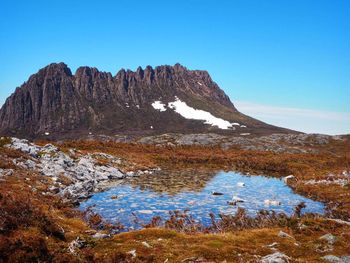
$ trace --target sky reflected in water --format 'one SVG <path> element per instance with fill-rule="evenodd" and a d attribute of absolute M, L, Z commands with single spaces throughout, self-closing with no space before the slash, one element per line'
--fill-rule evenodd
<path fill-rule="evenodd" d="M 98 193 L 79 205 L 81 209 L 94 205 L 93 210 L 109 221 L 114 222 L 118 221 L 128 228 L 141 228 L 135 224 L 133 213 L 146 224 L 155 216 L 168 217 L 169 211 L 189 209 L 194 218 L 206 225 L 210 224 L 209 213 L 220 214 L 234 214 L 238 207 L 227 204 L 235 195 L 245 201 L 237 205 L 243 207 L 251 215 L 255 215 L 258 210 L 265 209 L 291 214 L 298 203 L 305 202 L 306 206 L 303 212 L 324 213 L 324 205 L 320 203 L 296 194 L 280 179 L 261 176 L 249 176 L 234 172 L 224 172 L 212 173 L 195 171 L 169 172 L 162 171 L 160 174 L 148 175 L 127 179 L 123 183 L 104 192 Z M 266 199 L 280 201 L 280 205 L 270 206 L 265 203 Z M 223 195 L 213 195 L 212 192 L 219 192 Z M 245 184 L 244 188 L 238 185 Z"/>

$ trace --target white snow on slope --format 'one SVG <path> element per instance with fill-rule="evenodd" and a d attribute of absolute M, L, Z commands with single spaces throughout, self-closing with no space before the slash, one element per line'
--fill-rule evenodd
<path fill-rule="evenodd" d="M 153 108 L 162 112 L 162 111 L 166 111 L 166 109 L 165 104 L 164 104 L 160 101 L 154 101 L 156 102 L 152 103 L 152 106 Z"/>
<path fill-rule="evenodd" d="M 198 110 L 193 108 L 189 106 L 184 102 L 183 102 L 178 98 L 176 97 L 174 102 L 169 102 L 168 105 L 169 108 L 174 109 L 174 111 L 178 113 L 186 119 L 203 120 L 205 124 L 209 124 L 213 126 L 216 126 L 221 129 L 227 129 L 232 128 L 233 124 L 227 121 L 220 118 L 218 118 L 214 116 L 210 113 L 202 110 Z M 154 108 L 153 104 L 152 105 Z"/>

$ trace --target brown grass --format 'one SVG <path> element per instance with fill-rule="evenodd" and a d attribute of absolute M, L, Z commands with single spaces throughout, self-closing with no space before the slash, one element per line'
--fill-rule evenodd
<path fill-rule="evenodd" d="M 343 218 L 350 218 L 350 187 L 344 187 L 337 185 L 317 185 L 305 184 L 306 181 L 312 179 L 319 180 L 326 179 L 329 173 L 338 174 L 345 170 L 350 171 L 350 139 L 343 141 L 335 141 L 327 145 L 319 146 L 314 148 L 320 152 L 316 154 L 307 153 L 301 154 L 278 153 L 263 151 L 252 151 L 236 149 L 232 149 L 224 150 L 218 147 L 185 146 L 171 147 L 161 147 L 153 145 L 130 144 L 110 142 L 94 141 L 79 141 L 65 142 L 59 145 L 63 148 L 75 148 L 85 152 L 105 152 L 125 159 L 134 164 L 133 169 L 144 169 L 159 166 L 168 169 L 185 169 L 190 168 L 216 170 L 234 170 L 252 174 L 264 174 L 270 176 L 282 177 L 293 174 L 297 180 L 288 182 L 289 184 L 296 192 L 313 199 L 325 202 L 328 204 L 331 215 Z"/>
<path fill-rule="evenodd" d="M 14 174 L 6 178 L 6 181 L 0 181 L 0 262 L 48 262 L 58 260 L 63 257 L 68 258 L 72 258 L 66 249 L 69 242 L 78 234 L 88 229 L 79 213 L 71 205 L 62 203 L 61 198 L 45 194 L 50 183 L 39 176 L 16 170 Z"/>
<path fill-rule="evenodd" d="M 301 262 L 318 262 L 320 257 L 330 253 L 334 255 L 347 255 L 350 250 L 350 226 L 311 215 L 299 218 L 301 207 L 295 211 L 294 217 L 290 218 L 268 212 L 261 214 L 259 219 L 248 218 L 242 210 L 233 217 L 225 217 L 215 222 L 212 230 L 205 230 L 181 214 L 174 214 L 166 223 L 167 229 L 152 228 L 115 235 L 111 238 L 96 240 L 86 233 L 99 229 L 110 230 L 101 224 L 103 220 L 96 214 L 82 214 L 56 196 L 46 194 L 51 183 L 49 179 L 20 169 L 12 164 L 11 158 L 30 158 L 20 152 L 0 147 L 0 168 L 14 169 L 14 174 L 0 180 L 0 262 L 166 262 L 196 261 L 210 262 L 257 262 L 260 257 L 274 252 L 268 245 L 277 242 L 276 249 Z M 339 173 L 345 170 L 350 170 L 350 162 L 348 142 L 335 142 L 331 145 L 319 147 L 320 152 L 316 154 L 277 154 L 269 152 L 244 151 L 237 149 L 222 150 L 216 147 L 162 147 L 104 142 L 80 142 L 67 142 L 59 145 L 64 149 L 70 147 L 76 148 L 84 152 L 106 152 L 123 158 L 138 168 L 143 169 L 157 166 L 178 168 L 201 167 L 205 169 L 237 170 L 254 174 L 266 174 L 276 176 L 295 175 L 298 180 L 289 183 L 298 192 L 315 199 L 325 201 L 338 216 L 346 217 L 350 212 L 349 187 L 313 185 L 304 184 L 305 180 L 327 178 L 329 173 Z M 331 252 L 327 251 L 331 246 L 318 238 L 328 232 L 338 236 Z M 69 243 L 78 238 L 84 241 L 84 245 L 73 254 L 68 251 Z M 281 229 L 293 238 L 282 238 L 277 235 Z M 160 219 L 154 219 L 148 227 L 160 225 Z M 137 250 L 135 259 L 127 252 Z M 214 232 L 209 234 L 198 233 L 198 231 Z M 151 247 L 146 247 L 142 242 L 147 242 Z"/>

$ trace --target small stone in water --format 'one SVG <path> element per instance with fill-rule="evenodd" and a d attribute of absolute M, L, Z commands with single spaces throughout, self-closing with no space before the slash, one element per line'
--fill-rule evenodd
<path fill-rule="evenodd" d="M 154 212 L 151 210 L 139 210 L 138 212 L 142 214 L 151 214 Z"/>
<path fill-rule="evenodd" d="M 276 206 L 281 205 L 281 202 L 276 200 L 271 200 L 268 199 L 264 200 L 264 202 L 265 205 L 269 205 Z"/>

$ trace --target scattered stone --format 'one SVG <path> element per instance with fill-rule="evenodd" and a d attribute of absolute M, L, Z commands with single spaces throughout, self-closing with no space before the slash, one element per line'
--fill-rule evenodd
<path fill-rule="evenodd" d="M 327 220 L 336 222 L 340 224 L 345 224 L 350 226 L 350 222 L 349 221 L 345 221 L 340 219 L 327 218 Z"/>
<path fill-rule="evenodd" d="M 96 233 L 91 237 L 98 239 L 102 239 L 110 237 L 108 234 L 98 232 Z"/>
<path fill-rule="evenodd" d="M 113 200 L 118 199 L 118 196 L 116 195 L 112 195 L 114 196 L 111 196 L 112 201 Z"/>
<path fill-rule="evenodd" d="M 328 255 L 321 257 L 322 260 L 326 262 L 335 263 L 350 263 L 350 256 L 336 257 L 338 256 L 331 255 Z"/>
<path fill-rule="evenodd" d="M 299 223 L 298 226 L 300 230 L 303 230 L 308 228 L 305 224 Z"/>
<path fill-rule="evenodd" d="M 151 214 L 154 212 L 151 210 L 139 210 L 138 212 L 142 214 Z"/>
<path fill-rule="evenodd" d="M 264 201 L 265 206 L 266 205 L 277 206 L 281 205 L 281 202 L 276 200 L 271 200 L 267 199 L 265 200 Z"/>
<path fill-rule="evenodd" d="M 329 234 L 326 234 L 322 236 L 318 239 L 323 240 L 324 240 L 328 242 L 328 244 L 332 245 L 337 241 L 337 237 L 331 234 L 332 233 L 327 233 Z"/>
<path fill-rule="evenodd" d="M 234 147 L 238 147 L 247 150 L 270 151 L 278 153 L 304 153 L 309 152 L 313 153 L 318 151 L 306 146 L 322 145 L 328 143 L 332 140 L 343 140 L 342 136 L 332 136 L 316 134 L 273 134 L 268 136 L 254 137 L 246 136 L 244 132 L 242 136 L 225 136 L 212 133 L 200 134 L 173 134 L 164 134 L 160 135 L 143 137 L 135 140 L 139 143 L 159 145 L 166 145 L 169 143 L 172 145 L 215 145 L 219 146 L 223 149 L 228 149 Z M 239 128 L 244 128 L 244 125 Z"/>
<path fill-rule="evenodd" d="M 263 263 L 288 263 L 291 258 L 284 254 L 280 252 L 275 252 L 275 253 L 267 255 L 262 258 L 260 262 Z"/>
<path fill-rule="evenodd" d="M 272 244 L 266 246 L 269 247 L 270 247 L 270 248 L 275 246 L 279 244 L 277 242 L 273 242 Z"/>
<path fill-rule="evenodd" d="M 279 231 L 278 236 L 278 237 L 285 238 L 290 238 L 294 239 L 292 236 L 282 231 Z"/>
<path fill-rule="evenodd" d="M 68 249 L 70 253 L 74 254 L 76 253 L 76 249 L 79 249 L 85 247 L 86 243 L 87 242 L 79 237 L 78 237 L 70 243 Z"/>
<path fill-rule="evenodd" d="M 348 184 L 350 183 L 350 181 L 347 177 L 346 179 L 341 179 L 325 180 L 316 180 L 314 179 L 303 182 L 307 185 L 320 185 L 318 184 L 325 185 L 329 185 L 333 184 L 343 186 L 343 187 Z"/>
<path fill-rule="evenodd" d="M 295 176 L 293 175 L 289 175 L 283 178 L 284 183 L 287 183 L 289 181 L 287 180 L 295 179 Z"/>
<path fill-rule="evenodd" d="M 126 253 L 133 255 L 131 256 L 134 258 L 137 256 L 136 251 L 137 250 L 132 250 Z"/>
<path fill-rule="evenodd" d="M 93 229 L 88 229 L 90 230 L 86 230 L 85 233 L 89 235 L 93 235 L 97 233 L 97 231 Z"/>
<path fill-rule="evenodd" d="M 4 169 L 0 168 L 0 177 L 7 176 L 11 176 L 13 173 L 14 172 L 13 169 Z"/>
<path fill-rule="evenodd" d="M 350 256 L 342 256 L 341 258 L 344 262 L 345 263 L 350 263 Z"/>
<path fill-rule="evenodd" d="M 150 246 L 146 241 L 143 241 L 142 244 L 143 245 L 148 248 L 151 248 L 151 244 Z"/>
<path fill-rule="evenodd" d="M 200 262 L 208 262 L 205 258 L 201 257 L 188 257 L 190 258 L 186 258 L 181 261 L 184 262 L 193 263 Z"/>
<path fill-rule="evenodd" d="M 223 195 L 223 193 L 214 191 L 213 190 L 211 194 L 214 195 Z"/>
<path fill-rule="evenodd" d="M 233 197 L 232 195 L 232 202 L 239 203 L 240 202 L 244 202 L 244 199 L 242 199 L 239 197 L 234 195 Z"/>

